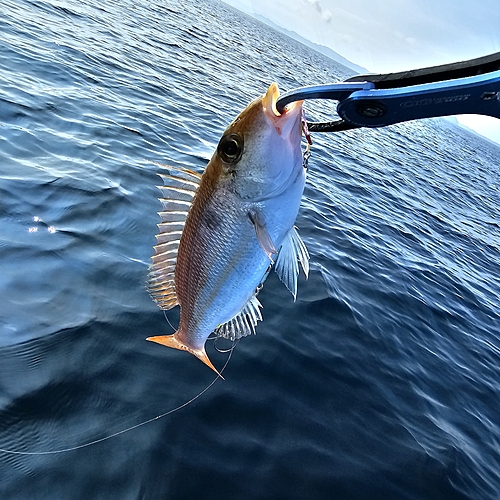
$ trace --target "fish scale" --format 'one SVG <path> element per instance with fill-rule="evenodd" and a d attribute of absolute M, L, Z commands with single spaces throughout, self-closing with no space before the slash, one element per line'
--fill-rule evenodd
<path fill-rule="evenodd" d="M 166 346 L 190 352 L 216 371 L 205 352 L 205 341 L 211 333 L 233 340 L 254 333 L 258 321 L 262 320 L 257 294 L 268 273 L 270 266 L 276 262 L 275 270 L 295 299 L 299 262 L 307 277 L 309 255 L 294 226 L 305 182 L 301 145 L 302 125 L 302 103 L 292 103 L 281 114 L 276 111 L 276 100 L 279 94 L 276 84 L 272 84 L 266 94 L 252 102 L 233 122 L 224 133 L 215 152 L 201 177 L 193 172 L 170 168 L 167 174 L 163 174 L 161 223 L 150 274 L 150 294 L 163 310 L 180 305 L 180 320 L 178 330 L 172 335 L 159 335 L 147 339 Z"/>

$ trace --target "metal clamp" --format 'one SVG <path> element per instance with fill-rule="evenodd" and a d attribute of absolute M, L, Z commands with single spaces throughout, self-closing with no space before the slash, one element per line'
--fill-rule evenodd
<path fill-rule="evenodd" d="M 286 105 L 294 101 L 312 99 L 329 99 L 339 101 L 337 111 L 341 119 L 331 122 L 307 122 L 309 131 L 326 132 L 339 131 L 362 127 L 376 128 L 411 120 L 461 114 L 479 114 L 500 118 L 500 52 L 487 57 L 468 61 L 407 72 L 384 75 L 360 75 L 341 83 L 303 87 L 285 93 L 277 100 L 277 108 L 281 113 Z"/>

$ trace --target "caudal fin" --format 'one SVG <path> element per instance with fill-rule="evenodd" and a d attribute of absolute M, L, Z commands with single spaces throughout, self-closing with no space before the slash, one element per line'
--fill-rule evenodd
<path fill-rule="evenodd" d="M 177 339 L 176 334 L 171 335 L 161 336 L 148 337 L 146 340 L 158 343 L 165 346 L 172 348 L 181 350 L 185 350 L 189 352 L 195 356 L 208 366 L 219 376 L 224 379 L 211 362 L 206 353 L 204 347 L 199 350 L 193 349 Z"/>

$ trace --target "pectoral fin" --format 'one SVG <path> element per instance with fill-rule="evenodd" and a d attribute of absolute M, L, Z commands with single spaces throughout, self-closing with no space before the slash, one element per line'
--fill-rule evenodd
<path fill-rule="evenodd" d="M 272 255 L 278 253 L 264 223 L 264 222 L 260 214 L 256 211 L 251 211 L 253 212 L 249 212 L 249 217 L 255 228 L 257 238 L 261 246 L 266 254 L 273 263 Z"/>
<path fill-rule="evenodd" d="M 275 270 L 281 280 L 292 294 L 295 301 L 297 292 L 297 279 L 299 272 L 299 261 L 307 280 L 309 269 L 309 255 L 306 247 L 299 235 L 295 227 L 292 227 L 285 237 L 279 252 L 275 267 Z"/>

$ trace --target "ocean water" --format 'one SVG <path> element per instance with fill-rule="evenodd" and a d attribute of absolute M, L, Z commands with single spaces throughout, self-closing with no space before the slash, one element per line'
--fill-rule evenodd
<path fill-rule="evenodd" d="M 214 381 L 213 374 L 194 357 L 144 341 L 147 336 L 172 332 L 162 312 L 150 300 L 145 286 L 160 210 L 156 161 L 202 171 L 227 124 L 274 80 L 283 91 L 299 86 L 343 80 L 351 74 L 347 69 L 217 1 L 96 0 L 2 0 L 0 12 L 0 449 L 0 498 L 7 499 L 332 499 L 498 499 L 500 495 L 500 252 L 499 148 L 442 120 L 419 121 L 377 130 L 358 130 L 314 136 L 307 186 L 297 224 L 312 257 L 309 281 L 300 280 L 297 303 L 273 274 L 260 294 L 264 317 L 255 336 L 244 338 L 232 352 L 223 376 L 193 402 L 182 407 Z M 311 121 L 331 117 L 332 104 L 306 102 L 305 109 Z M 209 355 L 219 368 L 229 359 L 209 345 Z M 123 430 L 178 408 L 174 412 L 127 432 Z M 116 433 L 115 437 L 82 447 Z"/>

